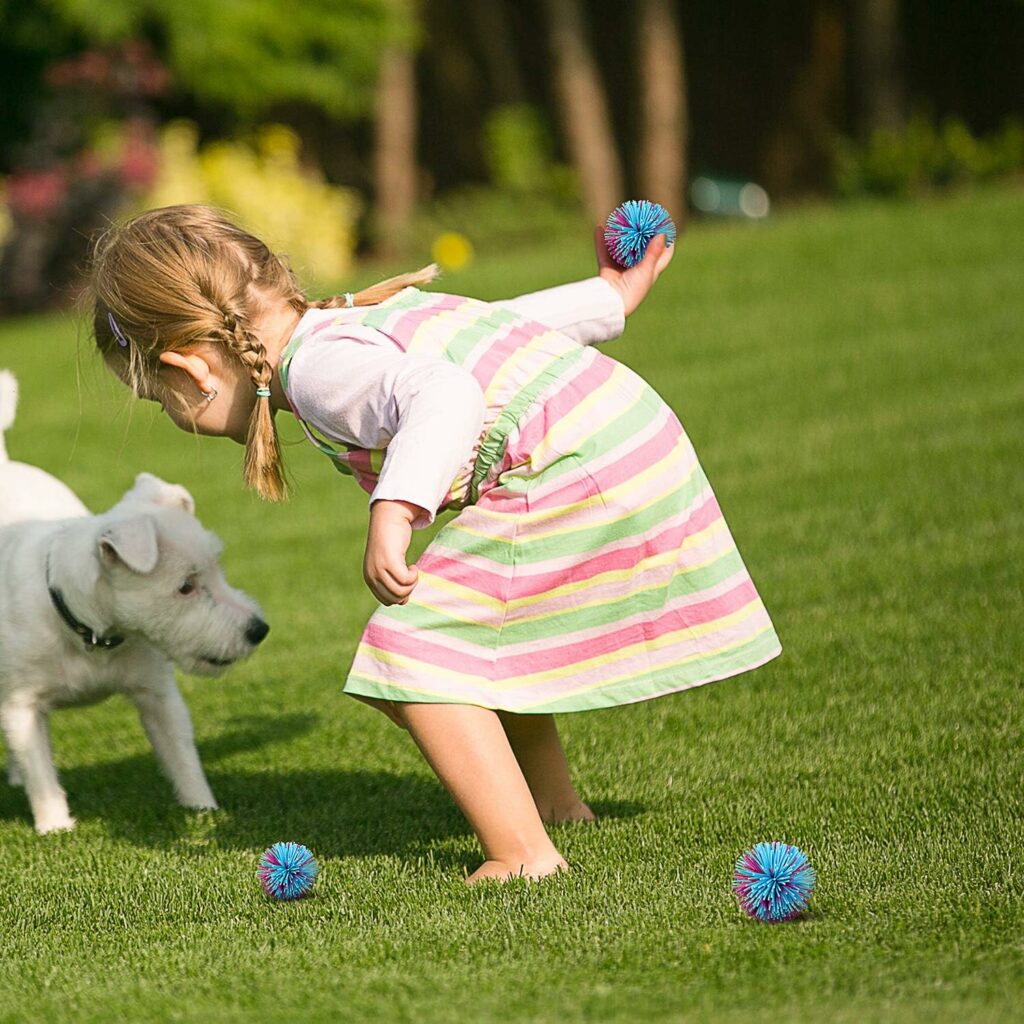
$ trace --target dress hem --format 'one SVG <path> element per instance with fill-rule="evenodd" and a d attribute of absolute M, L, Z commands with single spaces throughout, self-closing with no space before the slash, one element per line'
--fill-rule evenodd
<path fill-rule="evenodd" d="M 444 704 L 456 704 L 481 707 L 491 710 L 522 714 L 571 713 L 635 704 L 731 678 L 759 668 L 778 657 L 782 652 L 781 642 L 777 642 L 762 656 L 752 661 L 745 661 L 715 675 L 690 681 L 641 695 L 616 699 L 602 699 L 599 693 L 590 698 L 572 697 L 564 701 L 555 701 L 523 707 L 512 707 L 495 702 L 473 701 L 462 699 L 449 699 L 435 693 L 419 693 L 350 675 L 343 689 L 344 693 L 357 697 L 367 697 L 403 703 Z"/>

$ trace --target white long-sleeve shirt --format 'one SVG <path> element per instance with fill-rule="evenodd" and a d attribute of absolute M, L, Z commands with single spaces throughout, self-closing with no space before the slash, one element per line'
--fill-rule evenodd
<path fill-rule="evenodd" d="M 328 439 L 367 449 L 388 449 L 371 500 L 402 500 L 418 506 L 427 512 L 412 523 L 417 528 L 429 525 L 456 475 L 469 458 L 482 430 L 485 407 L 480 385 L 468 371 L 440 357 L 402 353 L 382 332 L 359 323 L 344 324 L 346 311 L 358 318 L 362 310 L 310 309 L 301 319 L 295 333 L 309 333 L 320 323 L 333 322 L 335 328 L 307 338 L 292 357 L 288 378 L 288 397 L 298 416 Z M 583 345 L 599 343 L 620 336 L 626 319 L 620 294 L 599 276 L 495 303 L 561 332 Z"/>

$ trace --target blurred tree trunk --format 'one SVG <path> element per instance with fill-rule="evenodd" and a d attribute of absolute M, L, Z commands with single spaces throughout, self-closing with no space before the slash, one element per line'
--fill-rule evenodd
<path fill-rule="evenodd" d="M 855 54 L 855 66 L 861 105 L 861 129 L 864 136 L 878 127 L 899 131 L 904 127 L 906 119 L 904 86 L 901 72 L 899 30 L 900 0 L 854 0 L 852 8 Z"/>
<path fill-rule="evenodd" d="M 474 24 L 486 67 L 498 104 L 521 103 L 527 95 L 512 38 L 512 28 L 504 0 L 470 0 L 467 7 Z"/>
<path fill-rule="evenodd" d="M 622 169 L 614 139 L 608 106 L 596 63 L 588 45 L 583 8 L 579 0 L 544 0 L 547 13 L 556 87 L 571 160 L 579 175 L 585 208 L 595 223 L 603 220 L 624 198 Z"/>
<path fill-rule="evenodd" d="M 812 17 L 809 59 L 796 76 L 786 109 L 782 111 L 767 137 L 760 162 L 763 169 L 764 184 L 771 196 L 788 195 L 824 188 L 829 180 L 834 140 L 838 127 L 844 77 L 845 26 L 839 0 L 818 0 Z"/>
<path fill-rule="evenodd" d="M 388 258 L 401 255 L 406 247 L 410 221 L 416 205 L 417 179 L 416 149 L 417 99 L 415 77 L 415 55 L 411 44 L 403 40 L 395 40 L 382 53 L 376 94 L 373 169 L 375 187 L 374 248 L 377 255 Z M 412 3 L 407 0 L 392 0 L 397 10 L 410 18 L 415 17 Z"/>
<path fill-rule="evenodd" d="M 642 109 L 639 180 L 642 197 L 658 202 L 670 211 L 677 225 L 682 225 L 686 215 L 685 190 L 686 186 L 688 117 L 684 51 L 681 30 L 675 18 L 670 0 L 641 0 L 638 39 L 638 60 L 642 91 Z"/>

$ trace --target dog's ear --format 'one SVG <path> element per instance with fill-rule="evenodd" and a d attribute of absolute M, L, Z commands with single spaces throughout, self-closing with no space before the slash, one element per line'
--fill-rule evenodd
<path fill-rule="evenodd" d="M 137 515 L 117 520 L 105 529 L 99 537 L 99 546 L 101 557 L 107 565 L 119 561 L 134 573 L 147 574 L 155 569 L 159 556 L 156 525 L 150 516 Z"/>
<path fill-rule="evenodd" d="M 191 514 L 195 513 L 195 502 L 190 493 L 182 486 L 168 483 L 148 472 L 142 472 L 137 475 L 133 487 L 125 494 L 126 499 L 146 501 L 155 504 L 179 508 Z"/>

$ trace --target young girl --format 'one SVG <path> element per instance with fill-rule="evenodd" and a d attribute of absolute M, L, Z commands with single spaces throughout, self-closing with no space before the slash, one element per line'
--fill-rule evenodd
<path fill-rule="evenodd" d="M 344 689 L 406 728 L 472 825 L 487 859 L 468 879 L 544 876 L 566 868 L 543 823 L 595 818 L 574 790 L 552 715 L 646 700 L 753 669 L 779 654 L 780 645 L 686 435 L 672 411 L 640 377 L 590 346 L 615 337 L 673 255 L 658 235 L 641 263 L 626 272 L 613 265 L 597 230 L 598 277 L 495 304 L 417 289 L 437 273 L 433 267 L 342 297 L 310 302 L 280 257 L 209 207 L 181 206 L 151 211 L 110 232 L 97 247 L 93 270 L 96 342 L 107 365 L 141 397 L 158 401 L 177 426 L 245 444 L 245 481 L 267 499 L 278 500 L 285 490 L 274 417 L 279 410 L 294 413 L 312 443 L 370 494 L 369 528 L 363 566 L 365 581 L 380 603 L 362 636 Z M 443 508 L 459 510 L 412 567 L 404 559 L 413 529 L 427 526 Z"/>

